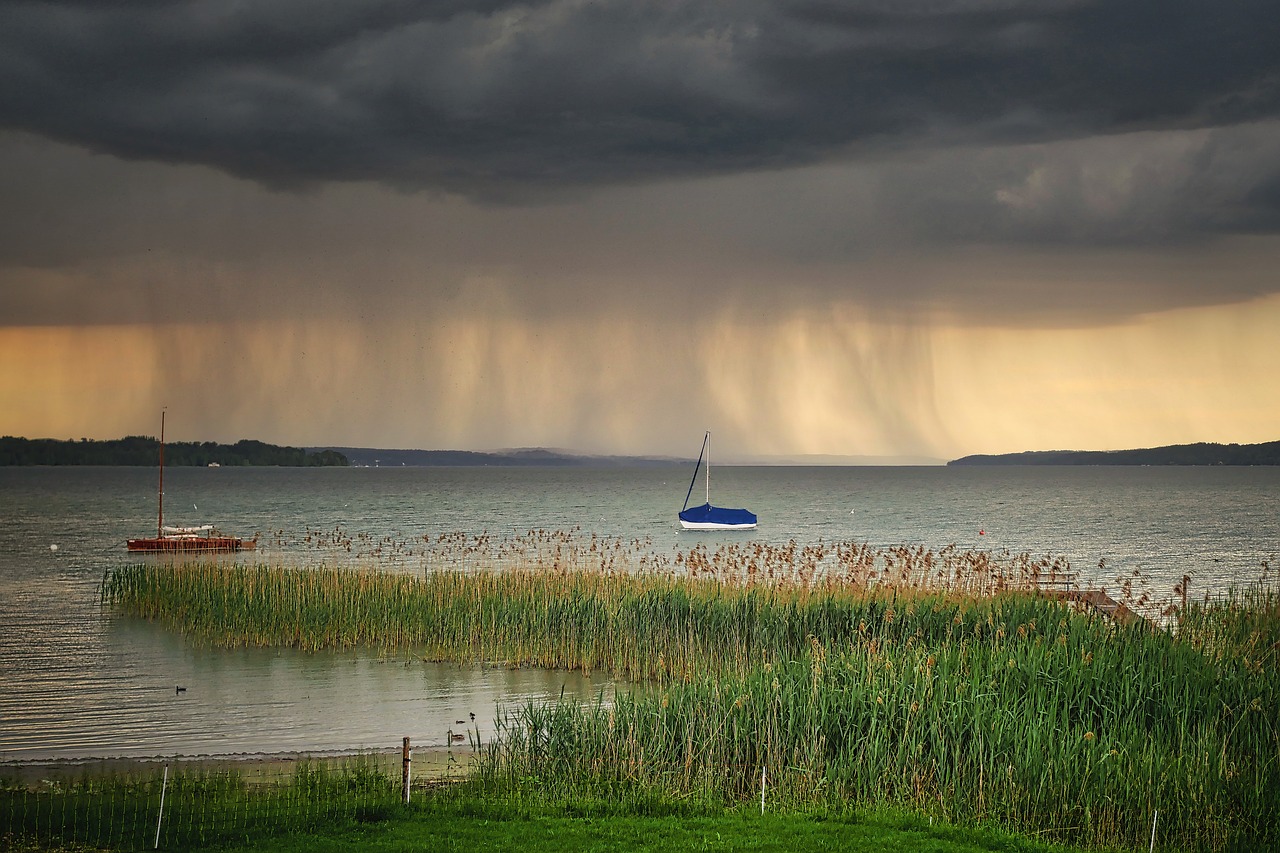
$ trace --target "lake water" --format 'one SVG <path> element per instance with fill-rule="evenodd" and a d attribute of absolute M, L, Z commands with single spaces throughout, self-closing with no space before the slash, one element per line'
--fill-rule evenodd
<path fill-rule="evenodd" d="M 166 469 L 166 523 L 213 523 L 234 535 L 262 535 L 258 553 L 232 559 L 297 564 L 342 563 L 418 572 L 433 566 L 423 543 L 449 533 L 486 534 L 497 544 L 537 529 L 613 538 L 635 549 L 669 555 L 702 542 L 865 542 L 878 547 L 905 544 L 969 548 L 1067 558 L 1075 569 L 1103 584 L 1137 569 L 1157 594 L 1167 594 L 1184 574 L 1191 574 L 1193 596 L 1257 581 L 1265 561 L 1275 570 L 1280 549 L 1280 468 L 873 468 L 719 467 L 713 472 L 712 495 L 716 504 L 748 507 L 760 515 L 760 528 L 752 533 L 699 534 L 681 531 L 675 517 L 690 482 L 688 466 L 646 468 L 530 468 Z M 440 665 L 376 652 L 309 654 L 288 650 L 219 650 L 196 647 L 168 630 L 100 610 L 96 590 L 105 571 L 140 558 L 126 554 L 125 538 L 154 534 L 156 472 L 146 468 L 0 468 L 0 762 L 70 758 L 302 752 L 332 753 L 397 747 L 405 735 L 421 746 L 444 745 L 449 729 L 472 714 L 489 731 L 498 706 L 567 694 L 590 701 L 612 689 L 606 680 L 562 672 Z"/>

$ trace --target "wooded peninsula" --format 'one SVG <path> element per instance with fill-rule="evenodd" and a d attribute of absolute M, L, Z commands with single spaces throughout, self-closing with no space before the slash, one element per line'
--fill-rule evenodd
<path fill-rule="evenodd" d="M 1280 441 L 1255 444 L 1234 444 L 1200 443 L 1115 451 L 1036 451 L 991 455 L 971 455 L 947 462 L 951 466 L 1008 465 L 1115 465 L 1147 466 L 1164 465 L 1198 466 L 1213 465 L 1247 466 L 1280 465 Z"/>
<path fill-rule="evenodd" d="M 0 466 L 60 466 L 83 465 L 114 466 L 157 466 L 159 459 L 159 440 L 148 436 L 133 436 L 110 440 L 78 440 L 34 439 L 6 436 L 0 439 Z M 301 448 L 276 446 L 253 440 L 241 440 L 231 445 L 209 442 L 166 442 L 164 448 L 165 466 L 276 466 L 293 467 L 348 466 L 348 459 L 341 453 L 330 450 L 308 451 Z"/>

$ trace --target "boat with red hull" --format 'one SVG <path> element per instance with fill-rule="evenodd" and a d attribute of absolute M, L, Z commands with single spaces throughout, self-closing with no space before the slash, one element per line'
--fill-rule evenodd
<path fill-rule="evenodd" d="M 256 538 L 248 540 L 220 533 L 213 525 L 204 525 L 197 527 L 162 527 L 160 536 L 141 538 L 127 540 L 127 549 L 131 552 L 170 553 L 215 552 L 232 552 L 248 550 L 254 550 L 256 546 Z"/>
<path fill-rule="evenodd" d="M 193 527 L 168 527 L 164 525 L 163 507 L 164 441 L 164 411 L 162 417 L 159 453 L 158 519 L 156 536 L 128 539 L 126 543 L 128 552 L 149 553 L 220 553 L 255 550 L 258 537 L 248 540 L 220 533 L 212 524 Z"/>

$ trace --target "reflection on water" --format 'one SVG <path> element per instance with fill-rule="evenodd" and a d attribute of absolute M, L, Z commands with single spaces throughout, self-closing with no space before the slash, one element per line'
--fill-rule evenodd
<path fill-rule="evenodd" d="M 337 753 L 396 747 L 405 735 L 422 747 L 448 745 L 448 730 L 479 726 L 482 741 L 492 733 L 497 708 L 564 694 L 587 702 L 611 697 L 611 684 L 576 673 L 429 663 L 411 655 L 379 656 L 375 653 L 305 653 L 287 649 L 196 649 L 166 630 L 140 620 L 108 618 L 96 649 L 84 643 L 56 643 L 56 654 L 83 654 L 73 675 L 43 659 L 41 650 L 31 650 L 22 702 L 3 700 L 5 726 L 0 760 L 13 759 L 305 752 Z"/>
<path fill-rule="evenodd" d="M 263 534 L 262 552 L 221 558 L 291 564 L 335 556 L 334 537 L 351 536 L 353 564 L 419 571 L 428 568 L 421 553 L 397 552 L 397 546 L 457 532 L 507 541 L 535 529 L 639 541 L 660 556 L 703 543 L 854 541 L 881 547 L 913 543 L 1065 557 L 1086 576 L 1103 561 L 1109 578 L 1139 570 L 1166 594 L 1184 573 L 1193 575 L 1192 590 L 1210 592 L 1253 581 L 1280 548 L 1280 469 L 1058 468 L 1022 469 L 724 468 L 717 469 L 717 493 L 760 514 L 761 528 L 748 535 L 682 533 L 674 517 L 689 482 L 687 467 L 627 469 L 173 469 L 166 472 L 166 518 L 176 523 L 212 523 L 239 535 Z M 157 626 L 100 612 L 96 591 L 105 571 L 140 559 L 125 552 L 125 539 L 155 530 L 155 473 L 146 468 L 0 468 L 0 760 L 394 749 L 406 735 L 422 746 L 444 745 L 447 731 L 475 713 L 483 736 L 492 731 L 496 708 L 562 694 L 585 701 L 611 696 L 609 682 L 570 673 L 428 664 L 410 655 L 202 649 Z M 327 531 L 325 547 L 317 550 L 315 531 Z"/>

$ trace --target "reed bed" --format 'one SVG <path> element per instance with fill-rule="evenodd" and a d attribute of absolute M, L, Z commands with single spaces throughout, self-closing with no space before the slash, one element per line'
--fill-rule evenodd
<path fill-rule="evenodd" d="M 963 823 L 996 822 L 1012 829 L 1105 846 L 1144 847 L 1158 808 L 1157 842 L 1165 849 L 1263 849 L 1280 843 L 1280 598 L 1264 587 L 1217 601 L 1189 602 L 1163 630 L 1144 620 L 1122 625 L 1048 595 L 1073 577 L 1065 562 L 951 549 L 872 549 L 862 545 L 696 547 L 666 562 L 631 563 L 626 543 L 539 538 L 540 561 L 495 569 L 482 560 L 418 575 L 319 567 L 148 564 L 121 568 L 103 580 L 103 602 L 124 612 L 159 620 L 199 642 L 217 645 L 281 645 L 309 649 L 373 646 L 436 659 L 603 671 L 642 685 L 605 706 L 534 705 L 498 720 L 499 737 L 485 752 L 479 776 L 495 795 L 576 801 L 664 799 L 739 806 L 761 795 L 776 809 L 836 809 L 893 804 Z"/>
<path fill-rule="evenodd" d="M 1280 738 L 1277 734 L 1277 652 L 1250 661 L 1208 658 L 1189 639 L 1073 614 L 1056 602 L 1014 596 L 987 602 L 926 598 L 899 605 L 895 615 L 839 641 L 810 636 L 807 648 L 790 658 L 773 658 L 745 672 L 666 680 L 653 690 L 620 694 L 611 706 L 529 706 L 504 718 L 483 767 L 494 788 L 512 790 L 534 777 L 539 797 L 621 796 L 634 789 L 663 791 L 669 797 L 728 803 L 754 801 L 763 786 L 770 808 L 795 808 L 899 805 L 962 823 L 990 821 L 1018 831 L 1098 845 L 1145 848 L 1157 808 L 1160 849 L 1273 849 L 1280 841 Z"/>
<path fill-rule="evenodd" d="M 920 545 L 879 548 L 856 542 L 798 544 L 794 540 L 779 545 L 764 542 L 697 544 L 686 550 L 656 551 L 651 537 L 630 538 L 584 533 L 579 527 L 566 531 L 538 529 L 503 536 L 457 532 L 403 536 L 351 532 L 340 525 L 330 529 L 307 528 L 300 537 L 291 537 L 282 529 L 262 534 L 264 547 L 300 552 L 320 566 L 375 566 L 394 571 L 503 571 L 510 570 L 593 571 L 709 577 L 732 583 L 757 582 L 831 583 L 941 589 L 987 594 L 1014 589 L 1070 587 L 1077 574 L 1064 558 L 958 548 L 955 544 L 935 550 Z M 1136 576 L 1115 578 L 1116 585 L 1132 587 L 1139 580 Z"/>
<path fill-rule="evenodd" d="M 161 622 L 199 642 L 215 646 L 288 646 L 310 651 L 368 646 L 411 650 L 425 658 L 602 671 L 628 681 L 692 676 L 701 672 L 744 671 L 768 658 L 788 659 L 804 651 L 810 635 L 836 642 L 892 622 L 897 597 L 933 594 L 921 585 L 811 578 L 802 572 L 766 583 L 701 566 L 702 555 L 695 549 L 686 561 L 702 569 L 688 574 L 522 569 L 499 571 L 437 571 L 421 577 L 391 572 L 208 563 L 147 563 L 114 570 L 103 580 L 102 601 L 122 611 Z M 948 590 L 945 594 L 958 601 L 972 596 Z"/>

